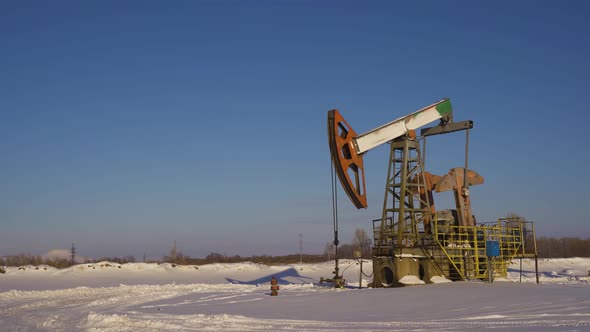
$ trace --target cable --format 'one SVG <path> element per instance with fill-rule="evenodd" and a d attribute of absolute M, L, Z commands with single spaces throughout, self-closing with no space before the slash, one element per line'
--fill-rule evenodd
<path fill-rule="evenodd" d="M 371 275 L 367 275 L 363 270 L 362 272 L 362 268 L 361 269 L 361 272 L 365 277 L 370 278 L 374 275 L 374 271 L 372 271 Z M 362 267 L 362 258 L 361 259 L 361 267 Z"/>
<path fill-rule="evenodd" d="M 372 275 L 369 275 L 365 274 L 361 269 L 361 273 L 366 277 L 369 278 L 373 276 L 374 275 L 374 271 L 370 274 Z M 357 259 L 357 263 L 360 263 L 360 261 L 361 260 Z"/>

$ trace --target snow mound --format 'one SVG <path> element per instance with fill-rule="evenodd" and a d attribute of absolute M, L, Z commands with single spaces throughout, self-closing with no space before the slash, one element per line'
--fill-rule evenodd
<path fill-rule="evenodd" d="M 436 284 L 441 283 L 449 283 L 453 281 L 451 280 L 450 280 L 443 276 L 432 276 L 430 280 L 431 282 Z"/>
<path fill-rule="evenodd" d="M 406 285 L 422 285 L 426 283 L 418 277 L 414 275 L 407 275 L 399 279 L 399 283 Z"/>

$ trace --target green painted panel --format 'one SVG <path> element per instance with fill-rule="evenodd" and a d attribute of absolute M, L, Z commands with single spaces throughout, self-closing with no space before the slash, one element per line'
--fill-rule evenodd
<path fill-rule="evenodd" d="M 445 114 L 453 112 L 452 111 L 452 107 L 449 99 L 448 99 L 443 102 L 437 105 L 436 108 L 436 109 L 441 116 Z"/>

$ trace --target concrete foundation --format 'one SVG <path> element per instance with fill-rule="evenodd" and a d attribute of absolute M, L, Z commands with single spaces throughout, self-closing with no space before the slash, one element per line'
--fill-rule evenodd
<path fill-rule="evenodd" d="M 405 253 L 401 255 L 373 257 L 373 268 L 374 274 L 373 287 L 377 288 L 386 287 L 399 287 L 413 284 L 432 283 L 431 278 L 440 275 L 433 263 L 424 256 L 417 254 L 422 252 L 415 251 L 417 253 Z M 405 282 L 400 282 L 405 276 L 413 276 L 402 280 Z M 410 282 L 406 282 L 409 278 Z"/>

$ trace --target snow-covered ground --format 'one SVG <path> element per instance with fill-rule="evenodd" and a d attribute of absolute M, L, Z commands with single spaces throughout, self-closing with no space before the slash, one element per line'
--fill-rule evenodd
<path fill-rule="evenodd" d="M 350 286 L 345 289 L 334 289 L 317 284 L 320 278 L 332 276 L 333 262 L 271 266 L 252 263 L 214 264 L 199 266 L 178 266 L 137 263 L 121 265 L 114 263 L 83 264 L 62 270 L 44 266 L 8 267 L 5 274 L 0 274 L 0 331 L 33 331 L 40 330 L 63 331 L 273 331 L 282 330 L 307 331 L 425 331 L 458 331 L 492 329 L 498 331 L 590 331 L 590 289 L 589 284 L 590 258 L 543 260 L 539 260 L 540 284 L 535 284 L 534 263 L 528 260 L 523 261 L 523 276 L 520 284 L 519 261 L 513 263 L 507 280 L 490 283 L 478 282 L 456 282 L 388 289 L 357 289 L 359 278 L 359 265 L 352 261 L 340 262 Z M 281 288 L 277 297 L 269 297 L 271 276 L 277 277 Z M 371 265 L 367 260 L 363 267 L 364 273 L 371 274 Z M 362 282 L 365 286 L 371 279 L 363 277 Z"/>

